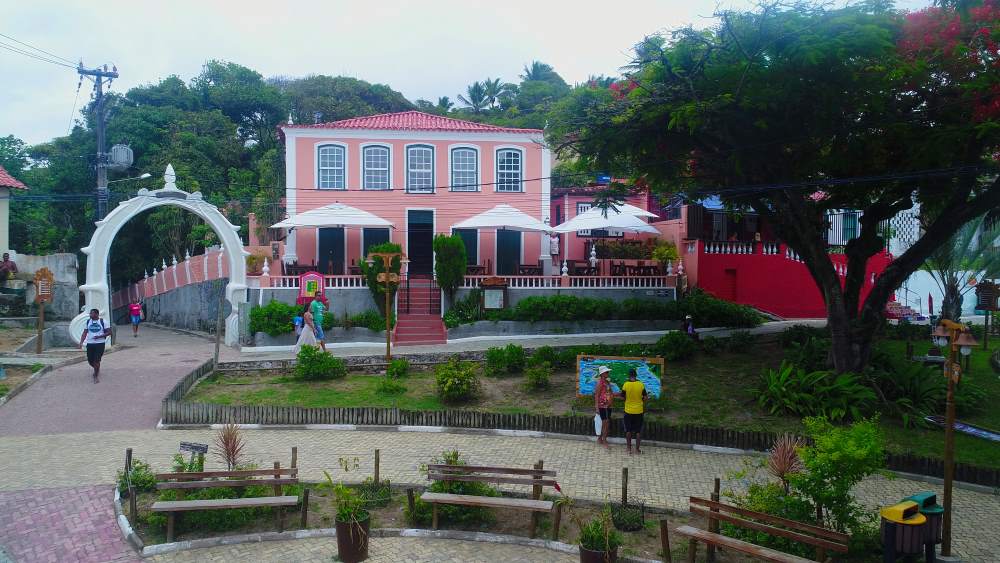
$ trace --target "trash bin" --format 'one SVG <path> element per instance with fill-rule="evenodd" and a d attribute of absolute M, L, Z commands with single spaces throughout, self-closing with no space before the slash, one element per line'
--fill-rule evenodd
<path fill-rule="evenodd" d="M 897 555 L 916 555 L 922 553 L 927 532 L 927 517 L 920 513 L 918 505 L 915 501 L 904 501 L 895 505 L 889 506 L 881 509 L 881 536 L 885 563 L 895 561 Z"/>
<path fill-rule="evenodd" d="M 927 517 L 927 534 L 926 541 L 931 541 L 935 544 L 940 544 L 942 541 L 943 519 L 944 508 L 936 503 L 936 494 L 931 491 L 922 491 L 904 499 L 917 503 L 919 512 Z"/>

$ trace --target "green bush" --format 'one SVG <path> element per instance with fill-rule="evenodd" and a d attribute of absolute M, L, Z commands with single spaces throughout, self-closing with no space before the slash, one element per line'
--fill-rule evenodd
<path fill-rule="evenodd" d="M 642 506 L 614 504 L 611 508 L 611 517 L 615 528 L 621 531 L 637 531 L 643 529 L 644 525 L 644 512 Z"/>
<path fill-rule="evenodd" d="M 559 354 L 556 349 L 555 349 L 550 346 L 543 346 L 537 349 L 528 357 L 528 365 L 536 365 L 544 363 L 548 363 L 552 366 L 558 366 L 559 362 L 558 363 Z"/>
<path fill-rule="evenodd" d="M 504 348 L 500 347 L 491 347 L 486 350 L 484 365 L 484 374 L 489 377 L 498 377 L 507 374 L 507 356 Z"/>
<path fill-rule="evenodd" d="M 902 340 L 924 340 L 930 337 L 931 327 L 928 325 L 920 325 L 911 323 L 905 320 L 900 320 L 897 324 L 886 323 L 884 333 L 886 338 Z"/>
<path fill-rule="evenodd" d="M 359 266 L 362 274 L 366 279 L 367 286 L 376 304 L 381 311 L 384 306 L 385 298 L 384 285 L 377 281 L 378 275 L 386 270 L 381 260 L 375 260 L 372 265 L 369 265 L 366 260 L 362 260 Z M 369 253 L 402 253 L 401 246 L 398 244 L 390 242 L 383 243 L 371 246 L 368 250 Z M 391 261 L 389 271 L 399 274 L 401 270 L 401 257 L 397 257 Z M 393 294 L 396 290 L 398 286 L 391 286 Z"/>
<path fill-rule="evenodd" d="M 807 325 L 793 325 L 783 330 L 780 334 L 780 341 L 783 348 L 790 348 L 794 344 L 804 344 L 809 340 L 813 338 L 829 338 L 829 330 L 825 327 L 815 327 Z"/>
<path fill-rule="evenodd" d="M 328 311 L 322 316 L 321 326 L 324 331 L 329 331 L 336 326 L 336 317 Z"/>
<path fill-rule="evenodd" d="M 390 481 L 385 479 L 375 482 L 373 477 L 367 477 L 357 488 L 359 497 L 366 508 L 381 507 L 388 506 L 391 500 L 391 486 Z"/>
<path fill-rule="evenodd" d="M 526 388 L 534 390 L 540 390 L 549 388 L 550 384 L 550 379 L 552 375 L 552 368 L 549 363 L 545 362 L 539 364 L 535 364 L 529 367 L 525 371 L 525 384 Z"/>
<path fill-rule="evenodd" d="M 283 303 L 272 299 L 268 304 L 262 307 L 252 307 L 250 311 L 250 333 L 262 332 L 275 337 L 294 331 L 293 318 L 300 315 L 301 311 L 299 307 Z"/>
<path fill-rule="evenodd" d="M 438 508 L 440 521 L 444 523 L 454 523 L 466 525 L 489 523 L 494 522 L 494 516 L 490 508 L 458 505 L 448 505 L 440 504 Z M 498 490 L 484 482 L 437 481 L 427 488 L 430 492 L 493 497 L 500 497 Z M 412 513 L 408 507 L 404 507 L 404 513 L 410 525 L 429 525 L 432 520 L 432 505 L 417 498 Z M 430 464 L 467 465 L 457 450 L 443 452 L 441 456 L 431 459 Z"/>
<path fill-rule="evenodd" d="M 804 523 L 815 524 L 815 508 L 809 500 L 796 493 L 786 492 L 780 484 L 772 482 L 759 483 L 755 482 L 748 486 L 745 494 L 736 495 L 731 492 L 728 496 L 736 506 L 750 510 Z M 814 548 L 789 539 L 721 522 L 721 531 L 724 535 L 765 547 L 811 559 L 815 554 Z"/>
<path fill-rule="evenodd" d="M 380 377 L 375 387 L 375 392 L 380 395 L 386 395 L 390 396 L 395 395 L 401 395 L 407 391 L 407 387 L 397 380 L 390 377 Z"/>
<path fill-rule="evenodd" d="M 156 481 L 154 472 L 150 468 L 149 464 L 134 457 L 132 461 L 132 468 L 130 472 L 130 477 L 133 488 L 137 492 L 147 492 L 155 490 Z M 127 495 L 128 487 L 124 470 L 117 470 L 117 481 L 120 494 Z"/>
<path fill-rule="evenodd" d="M 785 359 L 797 367 L 809 372 L 824 370 L 828 368 L 830 352 L 831 342 L 828 338 L 809 337 L 802 343 L 796 342 L 792 342 L 786 355 Z"/>
<path fill-rule="evenodd" d="M 726 345 L 726 340 L 710 336 L 706 336 L 700 339 L 701 351 L 708 355 L 716 355 L 724 349 Z"/>
<path fill-rule="evenodd" d="M 464 242 L 460 236 L 439 234 L 434 237 L 433 242 L 435 277 L 439 286 L 450 298 L 454 298 L 455 290 L 463 283 L 467 262 L 467 256 Z"/>
<path fill-rule="evenodd" d="M 838 422 L 849 416 L 857 420 L 871 410 L 876 398 L 875 392 L 864 384 L 858 375 L 850 372 L 838 373 L 830 371 L 816 371 L 808 372 L 788 362 L 783 362 L 777 370 L 771 369 L 765 370 L 762 377 L 758 400 L 761 407 L 767 409 L 771 414 L 784 413 L 802 417 L 813 416 L 823 416 Z"/>
<path fill-rule="evenodd" d="M 261 517 L 272 514 L 274 509 L 266 507 L 248 508 L 189 512 L 177 522 L 177 533 L 196 530 L 226 531 L 250 525 Z M 271 496 L 275 493 L 272 487 L 258 485 L 238 489 L 224 487 L 187 490 L 182 500 L 200 500 L 250 498 Z M 166 526 L 166 513 L 151 513 L 146 522 L 154 529 L 163 530 Z M 302 485 L 284 485 L 282 489 L 282 495 L 299 496 L 302 490 Z M 160 492 L 158 500 L 163 501 L 180 500 L 176 490 L 165 490 Z"/>
<path fill-rule="evenodd" d="M 381 332 L 385 330 L 385 319 L 378 311 L 372 310 L 353 315 L 348 318 L 350 325 L 354 327 L 363 327 L 376 332 Z"/>
<path fill-rule="evenodd" d="M 395 358 L 397 359 L 392 359 L 387 367 L 386 374 L 387 377 L 395 379 L 404 378 L 408 376 L 410 367 L 408 360 L 404 358 Z"/>
<path fill-rule="evenodd" d="M 303 346 L 297 356 L 297 360 L 294 370 L 295 377 L 304 380 L 320 380 L 342 378 L 347 374 L 346 364 L 343 359 L 332 356 L 329 352 L 323 352 L 319 348 L 311 346 Z"/>
<path fill-rule="evenodd" d="M 526 364 L 526 357 L 525 352 L 522 346 L 511 343 L 505 346 L 504 351 L 506 362 L 506 366 L 508 373 L 514 374 L 523 372 Z"/>
<path fill-rule="evenodd" d="M 698 327 L 713 327 L 752 328 L 758 326 L 764 321 L 764 317 L 756 310 L 750 307 L 715 298 L 698 289 L 693 289 L 681 301 L 665 303 L 665 305 L 677 304 L 678 311 L 673 316 L 665 317 L 679 320 L 690 314 Z"/>
<path fill-rule="evenodd" d="M 657 341 L 656 346 L 657 354 L 669 361 L 681 361 L 686 360 L 692 357 L 696 350 L 696 344 L 693 339 L 686 334 L 679 332 L 673 331 L 667 333 Z"/>
<path fill-rule="evenodd" d="M 622 534 L 614 529 L 610 508 L 604 508 L 600 514 L 589 521 L 580 525 L 579 543 L 583 548 L 594 551 L 609 551 L 619 548 L 624 542 Z"/>
<path fill-rule="evenodd" d="M 946 381 L 940 376 L 940 372 L 915 362 L 895 359 L 887 355 L 876 353 L 873 358 L 873 367 L 867 372 L 869 385 L 878 390 L 879 395 L 882 399 L 882 410 L 885 415 L 901 421 L 904 427 L 915 425 L 922 426 L 926 424 L 922 417 L 926 415 L 940 412 L 946 398 Z"/>
<path fill-rule="evenodd" d="M 435 369 L 436 387 L 438 396 L 446 403 L 456 403 L 470 400 L 476 396 L 479 390 L 479 383 L 477 373 L 477 365 L 471 362 L 460 361 L 454 357 L 446 363 L 438 365 Z"/>
<path fill-rule="evenodd" d="M 447 328 L 454 328 L 462 324 L 467 324 L 484 319 L 480 306 L 482 294 L 481 290 L 477 289 L 472 289 L 464 299 L 454 301 L 451 307 L 444 315 L 443 320 Z"/>
<path fill-rule="evenodd" d="M 726 346 L 729 352 L 740 353 L 749 351 L 754 345 L 756 341 L 756 337 L 748 331 L 734 331 L 726 340 Z"/>

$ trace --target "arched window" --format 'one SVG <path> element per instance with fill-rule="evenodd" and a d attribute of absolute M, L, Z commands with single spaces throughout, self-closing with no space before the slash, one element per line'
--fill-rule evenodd
<path fill-rule="evenodd" d="M 363 149 L 363 163 L 362 188 L 366 190 L 386 190 L 390 189 L 390 152 L 388 147 L 382 146 L 368 146 Z"/>
<path fill-rule="evenodd" d="M 406 188 L 408 192 L 423 193 L 434 193 L 434 148 L 426 145 L 415 145 L 407 148 L 406 161 Z"/>
<path fill-rule="evenodd" d="M 317 155 L 317 185 L 319 189 L 346 189 L 346 155 L 344 147 L 336 145 L 323 145 L 318 148 Z"/>
<path fill-rule="evenodd" d="M 523 160 L 522 151 L 515 149 L 499 149 L 496 153 L 496 191 L 501 192 L 519 192 L 523 191 L 523 186 L 522 182 L 523 178 Z"/>
<path fill-rule="evenodd" d="M 478 191 L 479 187 L 478 152 L 475 148 L 462 147 L 452 149 L 451 154 L 451 189 L 454 191 Z"/>

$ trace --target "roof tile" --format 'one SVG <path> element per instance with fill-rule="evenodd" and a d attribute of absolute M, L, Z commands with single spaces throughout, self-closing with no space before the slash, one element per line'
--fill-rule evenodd
<path fill-rule="evenodd" d="M 1 165 L 0 167 L 0 187 L 14 188 L 19 189 L 28 189 L 27 186 L 10 175 Z"/>
<path fill-rule="evenodd" d="M 340 129 L 406 130 L 413 131 L 439 131 L 462 132 L 541 134 L 543 130 L 535 129 L 515 128 L 503 127 L 430 114 L 417 111 L 405 111 L 407 112 L 390 113 L 359 117 L 324 123 L 314 124 L 306 124 L 280 125 L 281 129 L 297 128 Z"/>

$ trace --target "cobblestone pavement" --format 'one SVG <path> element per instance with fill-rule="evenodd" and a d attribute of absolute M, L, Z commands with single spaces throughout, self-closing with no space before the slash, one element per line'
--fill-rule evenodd
<path fill-rule="evenodd" d="M 569 563 L 578 561 L 578 555 L 569 555 L 542 548 L 455 540 L 392 537 L 394 538 L 374 538 L 370 540 L 368 561 L 391 563 L 430 562 L 455 563 L 527 563 L 532 562 L 549 563 Z M 336 538 L 315 538 L 305 540 L 268 542 L 215 547 L 161 555 L 146 559 L 154 563 L 217 563 L 239 561 L 252 561 L 256 563 L 278 563 L 293 562 L 302 563 L 319 562 L 328 563 L 337 551 Z"/>
<path fill-rule="evenodd" d="M 161 400 L 177 381 L 212 356 L 214 344 L 204 339 L 167 330 L 143 327 L 138 338 L 120 337 L 119 349 L 105 355 L 102 364 L 100 384 L 92 383 L 90 366 L 83 362 L 56 369 L 46 374 L 0 409 L 0 436 L 153 428 L 159 419 Z M 237 353 L 229 349 L 224 349 L 227 358 L 235 358 Z"/>
<path fill-rule="evenodd" d="M 83 562 L 122 563 L 139 561 L 135 552 L 124 540 L 115 522 L 115 513 L 111 502 L 113 487 L 108 485 L 0 492 L 0 543 L 12 561 L 19 563 L 36 562 L 62 563 L 79 561 Z"/>
<path fill-rule="evenodd" d="M 642 456 L 626 456 L 621 446 L 608 452 L 590 442 L 557 439 L 404 432 L 310 430 L 247 430 L 247 457 L 262 464 L 289 463 L 291 446 L 297 446 L 302 479 L 320 480 L 325 468 L 336 478 L 358 481 L 372 473 L 373 451 L 378 447 L 381 455 L 380 474 L 395 484 L 427 484 L 418 466 L 447 449 L 458 449 L 471 464 L 530 466 L 541 458 L 547 469 L 554 469 L 563 491 L 571 497 L 600 501 L 620 496 L 621 467 L 629 467 L 629 497 L 656 506 L 686 511 L 688 495 L 706 496 L 714 479 L 742 466 L 741 456 L 648 446 Z M 0 484 L 0 490 L 14 490 L 46 486 L 65 486 L 113 482 L 116 469 L 122 465 L 125 447 L 132 447 L 137 458 L 150 462 L 155 470 L 166 469 L 181 440 L 212 443 L 212 432 L 207 430 L 159 431 L 149 430 L 0 438 L 0 459 L 5 460 L 5 478 Z M 995 532 L 1000 516 L 1000 495 L 955 489 L 955 550 L 971 561 L 1000 561 L 1000 535 Z M 855 491 L 860 501 L 872 507 L 892 502 L 920 490 L 936 490 L 940 496 L 941 487 L 901 478 L 889 480 L 880 477 L 867 480 Z M 346 476 L 339 472 L 338 457 L 359 457 L 360 469 Z M 210 466 L 218 467 L 218 460 L 208 459 Z M 527 488 L 512 487 L 525 493 Z"/>

